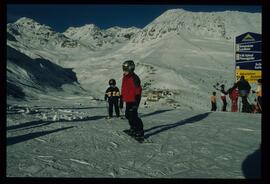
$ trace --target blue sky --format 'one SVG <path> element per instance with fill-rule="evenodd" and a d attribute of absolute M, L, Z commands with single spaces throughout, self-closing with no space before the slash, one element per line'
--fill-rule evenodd
<path fill-rule="evenodd" d="M 123 5 L 117 4 L 113 5 L 75 4 L 70 5 L 66 4 L 58 4 L 47 5 L 37 4 L 38 5 L 25 4 L 19 5 L 7 5 L 7 22 L 13 22 L 22 17 L 32 18 L 38 22 L 49 26 L 59 32 L 64 32 L 68 27 L 73 26 L 77 27 L 87 24 L 94 24 L 102 29 L 106 29 L 113 26 L 128 27 L 134 26 L 140 28 L 142 28 L 164 12 L 169 9 L 182 8 L 186 10 L 196 12 L 200 11 L 205 12 L 230 10 L 232 11 L 257 12 L 261 12 L 261 6 L 234 5 L 230 6 L 198 5 Z"/>

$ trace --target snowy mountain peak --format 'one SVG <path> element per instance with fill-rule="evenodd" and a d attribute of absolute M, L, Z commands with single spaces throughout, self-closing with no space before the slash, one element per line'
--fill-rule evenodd
<path fill-rule="evenodd" d="M 35 48 L 35 49 L 39 47 L 46 48 L 53 48 L 55 49 L 56 47 L 61 48 L 74 48 L 78 46 L 77 42 L 73 40 L 68 38 L 64 35 L 55 31 L 50 27 L 39 23 L 32 19 L 25 17 L 23 17 L 13 23 L 9 23 L 7 26 L 8 40 L 17 42 L 17 44 L 20 44 L 24 46 L 22 47 L 31 47 Z"/>
<path fill-rule="evenodd" d="M 178 34 L 185 33 L 195 36 L 201 36 L 219 40 L 221 39 L 232 40 L 238 35 L 242 33 L 247 31 L 259 33 L 261 32 L 261 13 L 250 13 L 234 11 L 214 12 L 195 12 L 187 11 L 183 9 L 171 9 L 173 10 L 168 10 L 162 14 L 145 27 L 134 39 L 133 42 L 141 42 L 158 39 L 169 33 L 174 33 Z"/>
<path fill-rule="evenodd" d="M 73 32 L 84 31 L 99 30 L 99 27 L 95 26 L 97 25 L 91 24 L 85 24 L 84 26 L 78 27 L 70 27 L 63 33 Z"/>
<path fill-rule="evenodd" d="M 77 40 L 84 45 L 89 46 L 96 49 L 111 47 L 116 44 L 122 43 L 130 40 L 139 30 L 139 29 L 134 27 L 128 28 L 123 28 L 116 26 L 106 29 L 103 30 L 93 24 L 87 24 L 87 25 L 80 27 L 71 27 L 66 30 L 63 34 L 68 37 L 72 39 Z"/>
<path fill-rule="evenodd" d="M 23 17 L 19 19 L 14 23 L 19 24 L 25 24 L 32 23 L 35 24 L 33 23 L 39 24 L 39 23 L 32 19 L 27 17 Z"/>
<path fill-rule="evenodd" d="M 70 37 L 74 39 L 79 39 L 83 36 L 90 36 L 96 32 L 101 30 L 95 25 L 93 24 L 87 24 L 81 27 L 69 27 L 63 34 L 68 37 Z"/>
<path fill-rule="evenodd" d="M 46 25 L 38 23 L 38 22 L 30 18 L 24 17 L 23 17 L 19 19 L 14 23 L 17 27 L 23 28 L 28 30 L 33 31 L 37 30 L 38 31 L 40 29 L 47 30 L 53 32 L 55 32 L 52 28 Z"/>
<path fill-rule="evenodd" d="M 166 11 L 161 15 L 165 16 L 163 15 L 168 15 L 169 16 L 170 15 L 171 16 L 183 13 L 189 12 L 189 11 L 179 8 L 177 9 L 170 9 Z"/>

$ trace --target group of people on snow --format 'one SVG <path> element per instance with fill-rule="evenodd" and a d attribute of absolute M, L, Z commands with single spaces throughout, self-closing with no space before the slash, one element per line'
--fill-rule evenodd
<path fill-rule="evenodd" d="M 225 86 L 223 83 L 218 89 L 216 86 L 212 86 L 217 90 L 221 92 L 220 93 L 222 104 L 222 111 L 226 111 L 227 103 L 226 95 L 227 96 L 228 94 L 231 101 L 231 112 L 237 112 L 238 110 L 238 97 L 241 97 L 242 103 L 242 112 L 252 113 L 261 113 L 262 111 L 262 87 L 261 79 L 258 79 L 257 84 L 257 89 L 255 90 L 251 90 L 251 87 L 247 80 L 246 80 L 244 76 L 241 76 L 239 81 L 235 83 L 232 87 L 227 90 L 225 90 Z M 211 97 L 211 111 L 216 111 L 217 109 L 216 92 L 213 92 L 212 96 Z M 251 93 L 249 92 L 256 93 L 256 95 L 255 104 L 250 104 L 248 100 L 248 95 Z"/>
<path fill-rule="evenodd" d="M 109 82 L 110 87 L 106 90 L 104 98 L 105 101 L 108 101 L 109 106 L 108 109 L 109 118 L 112 118 L 113 114 L 113 106 L 115 110 L 116 117 L 120 117 L 119 107 L 122 113 L 123 105 L 124 102 L 126 107 L 125 116 L 128 120 L 130 128 L 127 131 L 128 134 L 135 137 L 135 139 L 139 140 L 143 139 L 144 135 L 143 122 L 138 116 L 138 110 L 141 98 L 142 90 L 140 78 L 134 73 L 135 67 L 135 63 L 131 60 L 127 60 L 122 64 L 123 74 L 121 92 L 121 94 L 119 90 L 116 86 L 116 82 L 114 79 L 110 79 Z"/>
<path fill-rule="evenodd" d="M 143 139 L 144 135 L 143 122 L 138 116 L 138 110 L 141 98 L 142 90 L 140 78 L 134 73 L 135 67 L 135 63 L 131 60 L 127 60 L 122 64 L 123 74 L 121 90 L 121 93 L 117 86 L 116 88 L 116 83 L 115 79 L 109 79 L 109 86 L 105 93 L 104 100 L 108 102 L 108 118 L 113 118 L 113 107 L 115 110 L 116 117 L 120 117 L 120 109 L 122 113 L 123 103 L 126 103 L 125 116 L 128 120 L 130 128 L 125 132 L 137 139 Z M 242 97 L 242 112 L 262 112 L 262 96 L 261 79 L 258 80 L 258 86 L 256 91 L 252 90 L 250 85 L 247 80 L 245 80 L 244 76 L 241 76 L 239 81 L 235 83 L 232 87 L 225 91 L 225 86 L 223 83 L 218 89 L 215 85 L 214 88 L 220 92 L 222 103 L 222 111 L 226 111 L 227 105 L 227 101 L 226 97 L 228 94 L 231 101 L 231 112 L 238 112 L 238 97 Z M 248 100 L 248 96 L 251 91 L 257 94 L 256 103 L 253 107 L 249 104 Z M 211 111 L 217 111 L 217 103 L 216 92 L 213 92 L 211 99 Z"/>

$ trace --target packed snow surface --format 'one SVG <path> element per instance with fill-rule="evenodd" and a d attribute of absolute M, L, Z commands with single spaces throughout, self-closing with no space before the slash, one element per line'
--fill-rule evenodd
<path fill-rule="evenodd" d="M 50 99 L 36 101 L 29 104 L 15 102 L 9 105 L 7 111 L 7 176 L 18 177 L 62 177 L 115 178 L 246 178 L 245 171 L 254 168 L 259 169 L 254 165 L 250 166 L 248 158 L 260 150 L 261 138 L 261 114 L 256 114 L 181 110 L 163 106 L 156 109 L 152 109 L 141 107 L 139 113 L 144 123 L 146 141 L 142 145 L 121 132 L 129 127 L 126 119 L 114 118 L 110 120 L 103 119 L 107 114 L 106 103 L 83 98 L 66 98 Z M 257 163 L 259 159 L 252 162 Z"/>

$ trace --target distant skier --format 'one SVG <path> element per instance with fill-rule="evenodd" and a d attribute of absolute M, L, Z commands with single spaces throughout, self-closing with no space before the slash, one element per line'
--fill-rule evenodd
<path fill-rule="evenodd" d="M 257 101 L 256 105 L 258 108 L 257 112 L 258 110 L 258 112 L 262 112 L 262 84 L 261 79 L 258 79 L 257 84 L 258 85 L 256 91 L 252 90 L 254 91 L 251 92 L 256 93 L 256 103 Z"/>
<path fill-rule="evenodd" d="M 223 83 L 220 87 L 220 88 L 219 90 L 216 86 L 215 89 L 221 92 L 221 99 L 223 104 L 222 109 L 222 111 L 226 111 L 227 104 L 226 97 L 226 96 L 228 93 L 229 92 L 225 91 L 225 86 Z"/>
<path fill-rule="evenodd" d="M 112 118 L 113 116 L 113 105 L 115 110 L 116 116 L 117 117 L 119 117 L 120 116 L 119 111 L 119 104 L 118 106 L 119 102 L 120 94 L 119 90 L 116 86 L 116 82 L 115 79 L 110 79 L 109 82 L 110 87 L 108 87 L 105 94 L 104 99 L 106 102 L 108 99 L 109 107 L 108 111 L 109 115 L 108 118 Z"/>
<path fill-rule="evenodd" d="M 238 104 L 237 106 L 238 102 L 238 98 L 239 96 L 238 89 L 236 88 L 232 89 L 234 88 L 230 88 L 228 91 L 230 99 L 231 99 L 231 112 L 237 112 L 238 110 Z M 236 84 L 237 83 L 233 84 L 236 85 Z"/>
<path fill-rule="evenodd" d="M 232 88 L 233 89 L 237 88 L 239 92 L 239 95 L 242 99 L 242 104 L 243 104 L 242 108 L 242 112 L 252 112 L 252 110 L 251 106 L 248 101 L 247 99 L 250 92 L 251 87 L 247 80 L 246 81 L 244 76 L 241 76 L 239 81 L 236 83 L 235 84 Z"/>
<path fill-rule="evenodd" d="M 138 117 L 138 110 L 141 98 L 142 89 L 141 84 L 140 78 L 134 73 L 135 68 L 135 64 L 132 60 L 128 60 L 124 62 L 122 66 L 123 72 L 122 87 L 121 92 L 120 107 L 122 110 L 124 101 L 126 103 L 126 107 L 125 114 L 131 128 L 126 131 L 125 132 L 132 136 L 134 136 L 136 140 L 141 141 L 145 140 L 144 139 L 144 133 L 143 124 L 142 120 Z"/>
<path fill-rule="evenodd" d="M 212 96 L 211 97 L 211 111 L 216 111 L 217 107 L 216 100 L 216 92 L 213 92 Z"/>

